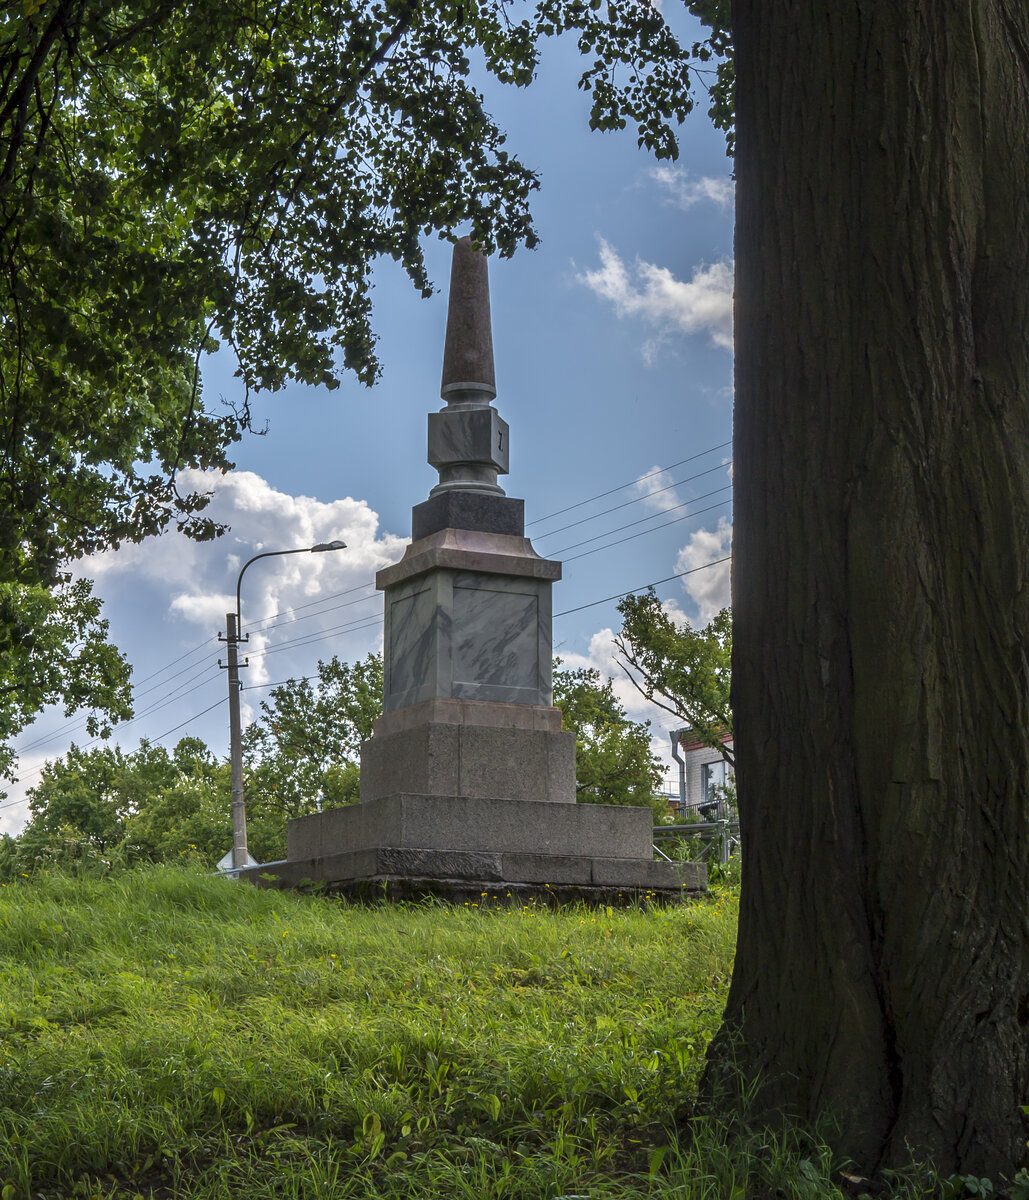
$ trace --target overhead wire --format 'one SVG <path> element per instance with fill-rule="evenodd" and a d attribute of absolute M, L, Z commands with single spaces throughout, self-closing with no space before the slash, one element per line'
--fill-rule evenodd
<path fill-rule="evenodd" d="M 700 510 L 682 515 L 653 528 L 640 531 L 619 539 L 569 557 L 564 559 L 564 563 L 570 563 L 582 558 L 614 547 L 656 531 L 661 530 L 698 516 L 724 508 L 724 503 L 719 503 Z"/>
<path fill-rule="evenodd" d="M 224 698 L 219 698 L 219 700 L 200 712 L 193 715 L 171 729 L 148 740 L 152 742 L 158 742 L 163 738 L 168 736 L 217 708 L 221 706 L 224 702 Z"/>
<path fill-rule="evenodd" d="M 147 682 L 171 667 L 176 665 L 184 659 L 196 653 L 207 646 L 216 639 L 216 635 L 210 635 L 192 649 L 184 652 L 163 667 L 157 669 L 137 682 L 141 684 Z"/>
<path fill-rule="evenodd" d="M 562 532 L 624 508 L 641 502 L 655 496 L 725 468 L 731 464 L 720 463 L 713 467 L 676 482 L 632 498 L 588 517 L 585 517 L 554 530 L 537 535 L 537 540 L 543 540 L 557 533 Z"/>
<path fill-rule="evenodd" d="M 171 704 L 178 702 L 197 691 L 214 683 L 216 677 L 210 675 L 210 668 L 203 679 L 191 686 L 183 685 L 170 696 L 117 724 L 119 729 L 124 729 L 140 720 L 157 712 Z M 66 727 L 38 744 L 45 744 L 53 741 L 64 740 L 71 731 Z M 98 735 L 83 743 L 80 749 L 86 749 L 106 740 L 104 736 Z M 41 773 L 43 767 L 31 769 L 26 777 Z M 18 750 L 19 755 L 24 750 Z"/>
<path fill-rule="evenodd" d="M 730 561 L 732 556 L 723 557 L 687 570 L 628 589 L 622 592 L 558 612 L 553 615 L 555 620 L 562 617 L 622 598 L 632 593 L 643 591 Z M 170 729 L 147 740 L 157 742 L 212 711 L 223 703 L 222 697 L 206 708 L 192 715 Z M 246 685 L 240 690 L 253 690 L 281 686 L 291 681 L 286 680 L 276 683 Z M 123 728 L 144 716 L 157 711 L 157 707 L 121 723 Z M 0 810 L 21 805 L 27 802 L 23 799 L 0 804 Z M 28 777 L 42 774 L 47 764 L 28 772 Z M 105 739 L 98 737 L 80 747 L 85 749 Z M 315 641 L 332 635 L 331 631 L 310 640 Z M 168 700 L 181 699 L 192 693 L 188 692 Z M 305 681 L 315 678 L 315 674 L 302 677 Z M 205 681 L 191 690 L 195 691 L 210 681 Z M 368 623 L 366 627 L 379 623 L 376 620 Z"/>
<path fill-rule="evenodd" d="M 659 518 L 713 496 L 720 495 L 727 491 L 731 491 L 732 484 L 723 487 L 690 499 L 660 511 L 650 514 L 646 517 L 636 520 L 557 550 L 551 552 L 555 557 L 566 553 L 570 550 L 586 545 L 603 537 L 607 537 L 648 521 L 657 521 Z M 685 517 L 700 515 L 700 511 L 685 514 Z M 658 525 L 653 528 L 663 528 L 665 524 L 676 523 L 673 521 Z M 706 509 L 701 512 L 710 511 Z"/>
<path fill-rule="evenodd" d="M 267 632 L 274 628 L 319 616 L 351 605 L 363 603 L 376 598 L 375 593 L 349 601 L 344 605 L 331 605 L 301 618 L 290 615 L 305 608 L 326 605 L 329 600 L 352 594 L 363 589 L 374 587 L 374 580 L 362 583 L 304 604 L 276 612 L 248 624 L 248 632 Z M 642 476 L 573 505 L 529 522 L 526 526 L 540 523 L 606 496 L 695 460 L 730 445 L 731 439 L 665 467 L 658 468 Z M 661 493 L 694 481 L 732 464 L 720 463 L 713 467 L 680 480 L 666 486 L 630 499 L 620 504 L 556 529 L 542 533 L 537 537 L 544 538 L 588 522 Z M 709 492 L 684 503 L 688 504 L 717 493 Z M 288 616 L 287 620 L 271 625 L 267 623 L 283 616 Z M 654 514 L 643 521 L 654 519 L 662 514 Z M 610 532 L 617 532 L 630 526 L 626 525 Z M 597 539 L 592 538 L 575 546 Z M 608 536 L 601 534 L 596 537 Z M 728 490 L 724 488 L 717 491 Z"/>
<path fill-rule="evenodd" d="M 630 594 L 639 592 L 695 573 L 714 566 L 731 561 L 731 554 L 718 559 L 655 581 L 627 589 L 621 593 L 616 594 L 553 614 L 554 619 L 572 614 L 614 600 L 621 599 Z"/>
<path fill-rule="evenodd" d="M 86 727 L 89 721 L 89 717 L 82 717 L 63 727 L 62 731 L 59 735 L 48 734 L 19 746 L 16 751 L 21 754 Z M 133 685 L 133 701 L 137 700 L 160 687 L 165 687 L 173 680 L 188 672 L 196 670 L 199 664 L 190 664 L 166 679 L 154 684 L 150 687 L 138 692 Z M 215 638 L 207 638 L 204 642 L 183 654 L 162 668 L 145 677 L 141 682 L 154 678 L 165 670 L 210 644 Z"/>
<path fill-rule="evenodd" d="M 288 609 L 282 610 L 248 624 L 251 631 L 260 632 L 265 632 L 265 629 L 256 630 L 255 626 L 262 625 L 279 617 L 318 605 L 365 588 L 374 587 L 374 579 L 335 593 L 331 593 L 302 605 L 294 606 Z M 301 620 L 306 618 L 291 618 L 291 620 Z M 288 624 L 292 621 L 285 621 L 280 624 Z M 278 626 L 267 626 L 272 629 Z M 357 601 L 347 603 L 357 603 Z"/>
<path fill-rule="evenodd" d="M 569 506 L 527 523 L 526 527 L 541 523 L 545 521 L 569 512 L 622 490 L 626 487 L 642 482 L 647 479 L 691 462 L 731 445 L 731 438 L 724 442 L 671 464 L 667 467 L 657 468 L 646 474 Z"/>
<path fill-rule="evenodd" d="M 248 654 L 248 658 L 260 658 L 289 649 L 295 649 L 321 641 L 341 633 L 354 632 L 360 629 L 373 627 L 381 624 L 381 618 L 377 616 L 370 619 L 360 618 L 329 629 L 317 634 L 303 635 L 301 637 L 285 640 L 274 646 Z"/>

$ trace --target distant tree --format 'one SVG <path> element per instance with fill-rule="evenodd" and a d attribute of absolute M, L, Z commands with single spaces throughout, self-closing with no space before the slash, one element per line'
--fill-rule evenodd
<path fill-rule="evenodd" d="M 64 757 L 45 763 L 40 781 L 27 792 L 31 818 L 19 838 L 20 854 L 25 863 L 34 866 L 65 856 L 69 839 L 73 839 L 100 855 L 110 855 L 123 842 L 126 819 L 131 815 L 134 790 L 125 786 L 134 768 L 118 746 L 81 749 L 73 744 Z"/>
<path fill-rule="evenodd" d="M 655 795 L 662 780 L 662 764 L 652 751 L 648 722 L 633 722 L 615 695 L 611 679 L 601 680 L 600 672 L 592 668 L 564 669 L 557 665 L 554 674 L 554 704 L 563 711 L 564 727 L 576 734 L 576 798 L 579 802 L 650 806 L 663 813 L 668 808 L 665 800 L 655 801 Z"/>
<path fill-rule="evenodd" d="M 50 586 L 25 586 L 0 580 L 0 777 L 13 777 L 15 756 L 9 742 L 48 704 L 63 704 L 66 715 L 88 708 L 86 731 L 91 737 L 109 732 L 110 724 L 131 714 L 129 677 L 131 668 L 107 639 L 108 623 L 100 618 L 100 601 L 92 595 L 90 581 L 64 578 Z"/>
<path fill-rule="evenodd" d="M 0 858 L 0 872 L 31 871 L 51 866 L 93 865 L 122 866 L 140 862 L 181 861 L 185 857 L 214 865 L 231 843 L 229 766 L 216 760 L 201 739 L 185 738 L 170 752 L 163 746 L 142 741 L 136 750 L 126 755 L 118 746 L 83 749 L 73 746 L 65 756 L 46 764 L 40 782 L 29 793 L 31 820 L 19 836 L 5 843 Z M 258 810 L 255 841 L 260 850 L 280 843 L 285 821 L 270 829 L 267 817 Z"/>
<path fill-rule="evenodd" d="M 733 725 L 730 698 L 732 633 L 731 613 L 725 608 L 705 627 L 695 630 L 687 620 L 674 620 L 652 590 L 645 593 L 627 596 L 617 605 L 623 620 L 621 632 L 615 640 L 624 672 L 643 697 L 676 716 L 705 744 L 719 752 L 730 765 L 734 762 L 733 750 L 725 744 L 725 734 L 732 735 Z"/>
<path fill-rule="evenodd" d="M 316 679 L 291 680 L 271 690 L 270 699 L 261 703 L 259 716 L 245 731 L 243 745 L 249 825 L 251 805 L 259 805 L 282 814 L 283 819 L 330 807 L 356 802 L 359 794 L 360 743 L 371 736 L 374 723 L 382 708 L 382 655 L 372 654 L 350 665 L 334 657 L 327 662 L 319 662 Z"/>
<path fill-rule="evenodd" d="M 228 764 L 217 760 L 201 739 L 185 738 L 178 743 L 170 757 L 163 747 L 143 744 L 130 761 L 135 769 L 131 785 L 139 794 L 134 798 L 131 814 L 125 822 L 124 857 L 126 861 L 166 862 L 193 859 L 212 865 L 220 859 L 231 845 L 231 782 Z"/>

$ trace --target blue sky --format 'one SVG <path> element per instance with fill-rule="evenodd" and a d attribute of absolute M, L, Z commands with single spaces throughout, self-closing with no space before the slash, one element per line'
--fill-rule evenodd
<path fill-rule="evenodd" d="M 635 146 L 635 134 L 590 134 L 586 98 L 576 90 L 577 56 L 571 42 L 548 46 L 537 82 L 526 91 L 489 87 L 486 104 L 509 134 L 509 148 L 541 174 L 542 186 L 532 205 L 542 245 L 490 266 L 498 410 L 511 426 L 511 474 L 500 481 L 509 495 L 525 498 L 528 531 L 539 553 L 566 562 L 554 599 L 555 618 L 554 647 L 569 665 L 593 664 L 613 674 L 611 631 L 619 628 L 615 604 L 591 602 L 727 555 L 730 533 L 732 191 L 723 138 L 698 108 L 682 129 L 678 164 L 659 164 Z M 410 507 L 424 499 L 437 476 L 425 460 L 426 414 L 438 408 L 450 245 L 433 242 L 426 249 L 437 294 L 425 302 L 390 262 L 376 269 L 375 321 L 384 373 L 370 391 L 349 378 L 334 392 L 295 386 L 253 400 L 254 424 L 269 431 L 236 447 L 234 475 L 216 483 L 211 512 L 233 526 L 222 539 L 196 546 L 173 534 L 79 564 L 104 599 L 113 638 L 133 663 L 138 719 L 115 730 L 112 741 L 133 749 L 142 736 L 172 744 L 186 734 L 203 737 L 217 753 L 227 753 L 226 680 L 215 663 L 240 564 L 254 553 L 343 536 L 348 551 L 259 561 L 243 581 L 243 621 L 252 631 L 243 707 L 254 710 L 272 682 L 315 672 L 319 657 L 356 658 L 381 647 L 381 598 L 370 585 L 375 569 L 399 558 L 410 531 Z M 0 831 L 15 832 L 28 816 L 21 799 L 45 760 L 88 741 L 81 718 L 46 713 L 20 737 L 21 780 L 0 812 Z M 725 564 L 661 586 L 658 594 L 693 620 L 705 619 L 729 598 Z M 209 408 L 239 393 L 230 360 L 217 355 L 204 369 L 204 393 Z M 618 685 L 636 717 L 652 717 L 666 758 L 663 716 Z"/>

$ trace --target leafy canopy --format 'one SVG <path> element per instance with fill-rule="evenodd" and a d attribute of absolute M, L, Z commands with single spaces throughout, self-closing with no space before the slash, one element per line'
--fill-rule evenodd
<path fill-rule="evenodd" d="M 22 585 L 0 581 L 0 775 L 11 775 L 14 757 L 9 742 L 45 705 L 63 703 L 66 716 L 84 708 L 106 713 L 107 721 L 93 711 L 88 714 L 86 728 L 90 736 L 107 735 L 110 721 L 130 716 L 129 664 L 107 640 L 108 623 L 100 617 L 100 601 L 93 596 L 90 580 L 65 580 L 52 589 L 38 585 Z"/>
<path fill-rule="evenodd" d="M 664 814 L 668 802 L 654 799 L 662 778 L 662 764 L 652 751 L 648 721 L 641 723 L 632 720 L 614 693 L 612 679 L 601 680 L 600 672 L 593 668 L 563 669 L 557 666 L 554 672 L 554 704 L 562 710 L 564 727 L 576 734 L 576 799 L 580 802 L 652 806 Z"/>
<path fill-rule="evenodd" d="M 579 0 L 465 0 L 340 0 L 20 0 L 0 18 L 0 448 L 0 579 L 46 581 L 59 561 L 154 533 L 173 520 L 192 536 L 210 536 L 215 527 L 200 516 L 206 497 L 176 492 L 175 473 L 185 465 L 226 467 L 225 450 L 249 422 L 249 407 L 216 415 L 205 409 L 199 384 L 199 356 L 220 341 L 233 348 L 244 387 L 276 389 L 291 379 L 336 388 L 340 365 L 370 384 L 378 370 L 370 321 L 370 271 L 379 256 L 397 260 L 423 294 L 430 291 L 419 238 L 464 227 L 502 256 L 536 241 L 527 204 L 537 177 L 511 153 L 470 77 L 473 49 L 494 79 L 522 87 L 532 80 L 541 38 L 572 31 L 586 60 L 580 83 L 591 99 L 590 124 L 600 130 L 636 125 L 640 142 L 662 158 L 678 153 L 674 128 L 692 107 L 690 56 L 647 0 L 596 5 Z"/>
<path fill-rule="evenodd" d="M 644 697 L 679 718 L 705 744 L 719 751 L 730 764 L 733 760 L 732 749 L 725 746 L 724 735 L 733 733 L 730 699 L 732 622 L 729 610 L 723 608 L 707 626 L 695 630 L 688 621 L 674 621 L 651 588 L 645 593 L 625 597 L 618 605 L 623 621 L 621 632 L 615 640 L 625 674 Z"/>
<path fill-rule="evenodd" d="M 261 716 L 246 729 L 243 744 L 248 817 L 252 800 L 281 813 L 283 820 L 329 807 L 358 801 L 360 742 L 372 736 L 373 726 L 382 709 L 383 668 L 381 654 L 371 654 L 351 665 L 334 657 L 327 662 L 319 661 L 316 679 L 289 680 L 271 690 L 270 699 L 261 703 Z"/>

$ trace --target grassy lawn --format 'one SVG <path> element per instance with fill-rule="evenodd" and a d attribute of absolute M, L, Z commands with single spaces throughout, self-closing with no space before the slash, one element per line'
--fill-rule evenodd
<path fill-rule="evenodd" d="M 673 1131 L 689 1117 L 705 1047 L 718 1022 L 732 961 L 736 913 L 731 892 L 685 908 L 620 910 L 419 906 L 363 908 L 320 898 L 257 890 L 199 873 L 160 868 L 99 880 L 46 877 L 0 889 L 0 1195 L 6 1200 L 34 1197 L 328 1197 L 572 1199 L 649 1196 L 727 1200 L 838 1195 L 823 1184 L 829 1167 L 817 1150 L 774 1146 L 755 1156 L 698 1124 L 694 1139 L 677 1144 Z"/>

